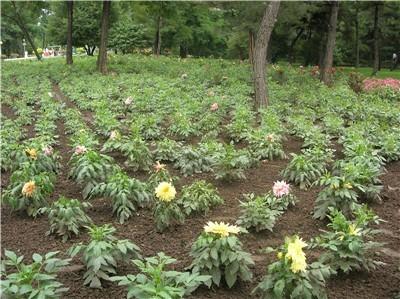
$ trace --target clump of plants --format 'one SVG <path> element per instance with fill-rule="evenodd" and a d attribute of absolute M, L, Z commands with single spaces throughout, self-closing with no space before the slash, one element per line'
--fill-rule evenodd
<path fill-rule="evenodd" d="M 145 260 L 132 260 L 132 263 L 140 270 L 139 274 L 122 276 L 115 276 L 110 279 L 113 281 L 117 281 L 119 285 L 127 287 L 128 291 L 127 298 L 149 299 L 158 298 L 183 298 L 190 295 L 194 291 L 202 284 L 210 285 L 211 276 L 207 275 L 199 275 L 198 273 L 182 272 L 168 270 L 165 268 L 177 262 L 176 259 L 170 257 L 161 252 L 156 255 L 158 256 L 145 258 Z"/>
<path fill-rule="evenodd" d="M 101 182 L 106 181 L 107 177 L 114 170 L 115 166 L 114 162 L 112 158 L 106 155 L 97 153 L 98 152 L 91 150 L 87 150 L 84 146 L 76 147 L 74 155 L 71 158 L 70 162 L 72 166 L 70 173 L 70 177 L 80 184 L 84 185 L 84 188 L 82 192 L 84 198 L 87 198 L 94 187 Z"/>
<path fill-rule="evenodd" d="M 61 196 L 58 200 L 54 201 L 51 206 L 42 210 L 42 211 L 47 213 L 50 225 L 49 230 L 47 234 L 55 234 L 62 238 L 63 242 L 67 241 L 73 235 L 78 236 L 80 229 L 90 224 L 92 221 L 88 215 L 86 214 L 85 210 L 92 205 L 86 202 L 82 202 L 76 199 L 71 199 Z"/>
<path fill-rule="evenodd" d="M 108 198 L 112 201 L 113 209 L 113 213 L 117 215 L 118 220 L 122 224 L 127 220 L 137 211 L 139 207 L 144 207 L 150 205 L 151 194 L 147 192 L 147 185 L 134 178 L 130 178 L 127 174 L 120 170 L 113 173 L 106 181 L 95 186 L 92 190 L 90 196 L 102 196 Z"/>
<path fill-rule="evenodd" d="M 157 186 L 162 182 L 168 182 L 175 183 L 178 179 L 178 177 L 172 176 L 170 174 L 165 164 L 161 164 L 161 163 L 157 161 L 155 165 L 153 166 L 153 170 L 150 175 L 147 181 L 147 189 L 152 193 Z"/>
<path fill-rule="evenodd" d="M 154 210 L 153 212 L 156 224 L 157 230 L 161 232 L 174 223 L 183 223 L 184 219 L 184 214 L 175 198 L 176 198 L 176 192 L 175 188 L 171 183 L 167 182 L 162 182 L 156 187 L 155 192 L 156 200 Z"/>
<path fill-rule="evenodd" d="M 62 286 L 64 285 L 57 280 L 57 274 L 61 269 L 69 264 L 70 259 L 60 259 L 56 257 L 59 252 L 49 252 L 43 256 L 35 253 L 31 256 L 33 261 L 30 265 L 23 262 L 24 256 L 17 256 L 13 251 L 5 250 L 4 254 L 4 258 L 1 263 L 1 269 L 0 274 L 2 278 L 0 283 L 2 296 L 9 298 L 29 299 L 34 298 L 41 298 L 45 299 L 60 298 L 69 289 Z"/>
<path fill-rule="evenodd" d="M 51 146 L 44 146 L 42 150 L 39 150 L 35 147 L 28 147 L 23 150 L 15 151 L 14 155 L 10 157 L 13 161 L 14 169 L 18 168 L 23 164 L 29 164 L 31 169 L 36 173 L 45 172 L 49 172 L 57 173 L 60 166 L 59 160 L 59 156 L 56 154 Z"/>
<path fill-rule="evenodd" d="M 229 145 L 225 145 L 221 153 L 219 153 L 216 157 L 213 165 L 213 169 L 215 173 L 215 178 L 217 179 L 229 181 L 245 179 L 246 177 L 244 171 L 251 166 L 252 162 L 253 162 L 249 154 L 246 150 L 236 150 L 232 144 L 227 144 Z"/>
<path fill-rule="evenodd" d="M 202 212 L 207 213 L 210 209 L 212 207 L 223 203 L 223 199 L 219 196 L 215 187 L 211 184 L 203 180 L 199 180 L 188 186 L 183 187 L 181 196 L 179 199 L 179 203 L 182 207 L 186 215 L 196 212 Z"/>
<path fill-rule="evenodd" d="M 317 159 L 310 155 L 304 154 L 299 154 L 291 153 L 292 158 L 288 165 L 282 172 L 283 177 L 294 184 L 299 185 L 300 189 L 308 189 L 325 171 L 326 167 L 324 162 Z"/>
<path fill-rule="evenodd" d="M 24 164 L 21 169 L 14 171 L 10 178 L 10 182 L 7 188 L 2 194 L 4 202 L 8 204 L 13 211 L 22 211 L 26 212 L 28 216 L 36 217 L 43 207 L 47 207 L 47 197 L 53 192 L 55 179 L 54 173 L 43 172 L 37 173 L 30 167 L 30 164 Z"/>
<path fill-rule="evenodd" d="M 211 275 L 213 284 L 219 286 L 223 278 L 229 288 L 233 286 L 239 278 L 244 281 L 250 281 L 252 277 L 249 267 L 254 264 L 250 254 L 244 251 L 241 243 L 237 236 L 241 231 L 239 227 L 223 223 L 212 222 L 208 222 L 204 229 L 204 231 L 193 244 L 190 254 L 193 259 L 193 261 L 190 267 L 193 273 L 199 273 L 202 275 Z"/>
<path fill-rule="evenodd" d="M 131 258 L 140 258 L 140 248 L 129 240 L 119 240 L 114 236 L 115 228 L 108 224 L 105 225 L 88 227 L 90 238 L 89 243 L 85 245 L 81 243 L 73 246 L 68 250 L 68 254 L 73 258 L 80 253 L 82 254 L 82 262 L 86 267 L 86 271 L 84 275 L 84 285 L 88 285 L 93 288 L 101 288 L 101 280 L 110 280 L 110 275 L 116 275 L 117 263 L 121 261 L 127 261 Z"/>
<path fill-rule="evenodd" d="M 241 214 L 238 219 L 237 224 L 247 229 L 254 228 L 257 232 L 263 230 L 268 230 L 272 232 L 274 226 L 277 220 L 290 205 L 294 205 L 296 201 L 296 197 L 290 193 L 290 185 L 283 181 L 276 181 L 274 184 L 272 193 L 270 192 L 262 196 L 256 196 L 253 194 L 246 195 L 246 201 L 240 203 L 241 210 Z"/>
<path fill-rule="evenodd" d="M 267 269 L 267 273 L 262 280 L 253 291 L 252 293 L 260 296 L 260 298 L 312 298 L 327 298 L 325 287 L 326 281 L 331 275 L 336 273 L 330 267 L 319 262 L 315 262 L 311 264 L 307 264 L 305 252 L 302 250 L 308 245 L 296 235 L 291 237 L 286 237 L 284 245 L 277 249 L 267 248 L 266 252 L 277 252 L 277 261 L 269 265 Z"/>
<path fill-rule="evenodd" d="M 182 145 L 174 140 L 168 138 L 164 138 L 156 143 L 156 148 L 153 152 L 153 154 L 156 160 L 160 161 L 164 161 L 175 162 L 177 159 L 179 150 Z"/>
<path fill-rule="evenodd" d="M 151 153 L 145 141 L 139 135 L 135 135 L 130 137 L 120 137 L 110 138 L 104 145 L 102 150 L 105 151 L 117 150 L 121 152 L 127 159 L 125 162 L 126 165 L 131 168 L 135 171 L 139 170 L 143 170 L 148 171 L 153 162 Z"/>
<path fill-rule="evenodd" d="M 380 230 L 369 228 L 370 223 L 378 224 L 382 221 L 365 205 L 355 211 L 355 220 L 348 220 L 341 211 L 331 208 L 328 217 L 330 221 L 328 225 L 329 231 L 325 231 L 313 241 L 313 247 L 317 247 L 326 251 L 320 257 L 321 262 L 328 264 L 334 269 L 346 273 L 356 270 L 374 270 L 377 266 L 385 264 L 379 261 L 374 260 L 373 256 L 383 245 L 382 243 L 373 241 L 373 237 L 381 232 Z"/>
<path fill-rule="evenodd" d="M 267 134 L 262 130 L 255 130 L 248 134 L 247 139 L 250 145 L 250 150 L 253 157 L 258 160 L 262 160 L 267 159 L 272 160 L 277 158 L 282 159 L 286 158 L 281 141 L 281 136 L 271 133 Z"/>
<path fill-rule="evenodd" d="M 204 155 L 204 153 L 201 149 L 190 146 L 186 146 L 181 149 L 178 155 L 178 157 L 174 165 L 174 167 L 179 169 L 181 173 L 185 176 L 190 176 L 196 173 L 201 173 L 211 171 L 212 159 L 209 157 Z"/>

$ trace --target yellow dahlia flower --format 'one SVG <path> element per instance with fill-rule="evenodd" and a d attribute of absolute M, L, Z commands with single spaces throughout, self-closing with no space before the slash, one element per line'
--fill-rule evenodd
<path fill-rule="evenodd" d="M 207 233 L 212 233 L 220 236 L 221 237 L 226 237 L 230 235 L 228 234 L 238 234 L 240 231 L 239 227 L 232 225 L 226 224 L 223 222 L 217 223 L 219 222 L 213 222 L 209 221 L 205 227 L 204 225 L 204 231 Z"/>
<path fill-rule="evenodd" d="M 291 269 L 293 273 L 296 273 L 300 271 L 305 271 L 307 265 L 306 262 L 306 257 L 303 248 L 307 246 L 307 244 L 303 241 L 297 236 L 296 236 L 294 240 L 288 244 L 286 257 L 291 260 Z"/>
<path fill-rule="evenodd" d="M 34 181 L 30 181 L 26 183 L 25 183 L 22 189 L 22 195 L 27 197 L 31 197 L 36 189 L 36 185 Z"/>
<path fill-rule="evenodd" d="M 34 160 L 38 159 L 37 158 L 37 153 L 36 149 L 32 148 L 28 149 L 30 148 L 26 149 L 25 151 L 29 157 L 33 159 Z"/>
<path fill-rule="evenodd" d="M 349 227 L 349 235 L 359 235 L 360 233 L 360 229 L 355 226 L 357 225 L 353 224 L 350 224 Z"/>
<path fill-rule="evenodd" d="M 278 252 L 277 254 L 277 258 L 280 259 L 284 258 L 283 257 L 283 253 L 282 252 Z"/>
<path fill-rule="evenodd" d="M 158 199 L 159 199 L 162 201 L 168 202 L 172 201 L 175 197 L 176 195 L 176 191 L 173 185 L 167 182 L 162 182 L 156 187 L 155 192 L 155 193 Z"/>

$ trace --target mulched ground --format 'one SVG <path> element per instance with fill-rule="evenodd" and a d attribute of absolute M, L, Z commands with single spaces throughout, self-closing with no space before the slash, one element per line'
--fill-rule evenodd
<path fill-rule="evenodd" d="M 172 228 L 161 234 L 156 232 L 150 210 L 142 210 L 134 217 L 128 220 L 124 225 L 120 225 L 112 214 L 111 204 L 107 200 L 97 199 L 91 201 L 93 207 L 87 212 L 97 225 L 110 223 L 116 227 L 118 238 L 129 238 L 140 247 L 145 256 L 151 256 L 161 251 L 177 259 L 176 269 L 182 270 L 192 262 L 189 254 L 191 245 L 202 230 L 205 223 L 210 220 L 234 223 L 239 214 L 239 201 L 243 194 L 250 193 L 262 194 L 270 190 L 274 182 L 281 179 L 280 172 L 287 165 L 288 160 L 262 162 L 258 167 L 246 171 L 247 180 L 233 183 L 222 183 L 214 180 L 212 174 L 202 174 L 180 179 L 177 189 L 198 179 L 204 179 L 216 186 L 225 203 L 215 208 L 206 215 L 198 215 L 188 218 L 183 225 Z M 395 294 L 400 291 L 400 178 L 400 161 L 387 165 L 387 173 L 381 177 L 385 186 L 383 203 L 369 203 L 379 216 L 388 221 L 380 226 L 385 232 L 378 236 L 379 241 L 387 242 L 386 251 L 381 253 L 380 259 L 388 264 L 370 273 L 358 272 L 333 278 L 328 283 L 328 298 L 347 298 L 351 299 L 370 298 L 394 298 Z M 209 290 L 203 286 L 189 298 L 208 298 L 231 299 L 248 298 L 251 291 L 265 273 L 266 266 L 275 260 L 275 255 L 263 255 L 260 250 L 268 246 L 279 246 L 287 235 L 298 234 L 306 240 L 317 235 L 327 223 L 311 219 L 311 215 L 318 189 L 314 188 L 308 191 L 303 191 L 293 186 L 293 191 L 299 200 L 298 204 L 287 211 L 278 221 L 273 232 L 249 233 L 240 237 L 246 250 L 252 254 L 256 264 L 253 269 L 254 277 L 252 283 L 239 283 L 230 290 L 225 286 Z M 48 226 L 47 217 L 32 219 L 17 213 L 11 214 L 10 209 L 3 205 L 1 209 L 2 247 L 23 254 L 29 259 L 33 253 L 45 253 L 51 251 L 59 251 L 64 252 L 74 243 L 88 240 L 85 232 L 79 237 L 64 243 L 52 236 L 45 236 Z M 97 290 L 82 286 L 84 269 L 76 270 L 59 274 L 60 280 L 70 289 L 63 298 L 108 298 L 125 298 L 126 290 L 111 283 L 104 283 L 103 289 Z M 69 167 L 67 163 L 73 151 L 68 144 L 68 136 L 65 135 L 63 122 L 59 120 L 57 124 L 60 144 L 57 149 L 63 158 L 63 166 L 57 180 L 56 189 L 51 199 L 56 199 L 60 195 L 81 199 L 81 187 L 68 178 Z M 289 136 L 284 145 L 286 153 L 300 152 L 302 141 Z M 53 91 L 56 99 L 66 102 L 67 106 L 74 107 L 72 103 L 62 95 L 56 86 Z M 120 274 L 135 272 L 133 265 L 121 265 L 118 269 Z M 6 187 L 10 173 L 4 172 L 1 179 L 2 187 Z M 12 118 L 12 109 L 3 105 L 2 114 Z M 126 169 L 130 175 L 142 179 L 147 176 L 142 173 L 136 173 Z M 123 159 L 119 154 L 113 154 L 117 162 L 122 165 Z M 84 114 L 89 123 L 92 116 L 86 110 Z M 174 174 L 178 174 L 169 164 L 168 169 Z M 311 261 L 314 257 L 310 252 L 307 258 Z M 79 265 L 80 261 L 75 259 L 73 265 Z M 32 125 L 28 130 L 32 133 Z"/>

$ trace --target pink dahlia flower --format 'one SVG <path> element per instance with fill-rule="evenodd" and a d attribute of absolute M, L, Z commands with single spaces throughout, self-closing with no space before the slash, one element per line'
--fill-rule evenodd
<path fill-rule="evenodd" d="M 278 181 L 274 183 L 273 190 L 273 194 L 277 197 L 281 197 L 285 195 L 288 195 L 290 191 L 290 185 L 288 184 L 284 181 Z"/>
<path fill-rule="evenodd" d="M 51 156 L 53 153 L 53 148 L 50 146 L 45 146 L 43 149 L 43 153 L 47 156 Z"/>
<path fill-rule="evenodd" d="M 210 110 L 213 111 L 215 111 L 219 109 L 219 107 L 218 103 L 214 103 L 210 106 Z"/>
<path fill-rule="evenodd" d="M 82 154 L 86 152 L 87 152 L 87 148 L 84 146 L 78 145 L 75 149 L 75 154 L 80 155 L 78 154 Z"/>

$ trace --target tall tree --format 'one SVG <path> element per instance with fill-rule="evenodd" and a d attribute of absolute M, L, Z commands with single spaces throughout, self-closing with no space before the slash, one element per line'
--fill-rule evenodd
<path fill-rule="evenodd" d="M 330 17 L 329 21 L 328 30 L 327 40 L 323 63 L 321 68 L 320 79 L 326 84 L 330 84 L 332 80 L 332 73 L 331 71 L 333 63 L 333 55 L 335 47 L 336 39 L 336 32 L 337 22 L 339 7 L 339 1 L 331 1 L 330 6 Z"/>
<path fill-rule="evenodd" d="M 380 2 L 375 2 L 374 9 L 374 21 L 373 42 L 373 51 L 374 59 L 372 75 L 376 75 L 380 67 L 379 46 L 379 16 L 381 4 Z"/>
<path fill-rule="evenodd" d="M 67 42 L 66 59 L 66 63 L 69 65 L 73 63 L 72 52 L 72 38 L 73 18 L 73 2 L 72 0 L 68 0 L 66 4 L 67 4 L 67 20 L 68 18 L 67 25 Z"/>
<path fill-rule="evenodd" d="M 107 47 L 108 43 L 109 21 L 110 19 L 111 1 L 103 1 L 103 10 L 101 24 L 101 35 L 100 39 L 99 52 L 97 60 L 97 64 L 98 72 L 99 70 L 102 74 L 106 74 L 108 70 L 107 69 Z"/>
<path fill-rule="evenodd" d="M 355 63 L 355 67 L 357 68 L 359 67 L 360 59 L 360 47 L 359 28 L 359 4 L 357 1 L 355 4 L 356 13 L 355 11 L 355 49 L 356 53 L 355 54 L 356 58 Z"/>
<path fill-rule="evenodd" d="M 269 40 L 275 24 L 279 9 L 280 1 L 270 1 L 265 9 L 264 15 L 257 33 L 256 38 L 254 52 L 253 78 L 254 82 L 255 96 L 256 105 L 258 109 L 266 107 L 268 104 L 268 94 L 267 83 L 265 78 L 266 70 L 266 60 Z"/>
<path fill-rule="evenodd" d="M 22 32 L 32 49 L 34 53 L 38 60 L 41 60 L 41 56 L 38 52 L 34 40 L 29 32 L 27 22 L 28 24 L 27 18 L 30 18 L 29 14 L 37 14 L 37 18 L 41 13 L 37 10 L 41 10 L 41 4 L 32 3 L 27 6 L 26 3 L 16 3 L 14 0 L 9 3 L 2 3 L 2 16 L 4 16 L 8 19 L 15 23 Z"/>

